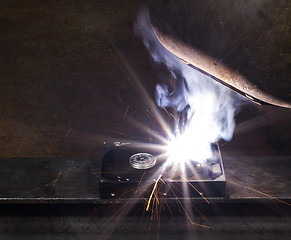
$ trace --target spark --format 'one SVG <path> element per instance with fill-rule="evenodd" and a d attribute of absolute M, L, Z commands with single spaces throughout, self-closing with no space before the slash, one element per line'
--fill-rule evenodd
<path fill-rule="evenodd" d="M 64 140 L 64 142 L 65 144 L 68 137 L 71 132 L 72 128 L 70 128 L 67 133 Z"/>
<path fill-rule="evenodd" d="M 154 192 L 155 199 L 158 205 L 159 203 L 158 194 L 159 188 L 158 190 Z"/>
<path fill-rule="evenodd" d="M 175 89 L 174 88 L 176 84 L 176 79 L 174 75 L 171 75 L 170 79 L 170 83 L 171 89 Z"/>
<path fill-rule="evenodd" d="M 55 185 L 59 178 L 62 173 L 62 172 L 61 170 L 54 182 L 50 190 L 50 194 L 51 194 L 55 186 Z"/>
<path fill-rule="evenodd" d="M 136 120 L 127 114 L 129 110 L 130 106 L 127 107 L 124 113 L 124 119 L 135 123 L 137 127 L 149 132 L 149 135 L 161 141 L 166 152 L 169 156 L 168 148 L 165 149 L 165 145 L 169 145 L 169 138 L 171 143 L 177 136 L 173 136 L 173 132 L 169 125 L 166 122 L 161 111 L 152 100 L 142 83 L 137 73 L 132 69 L 131 65 L 122 53 L 115 48 L 116 55 L 120 61 L 119 67 L 126 75 L 136 89 L 140 94 L 140 95 L 145 101 L 150 110 L 146 109 L 145 112 L 150 121 L 161 126 L 164 133 L 160 134 L 154 131 L 150 134 L 149 129 Z M 184 167 L 184 157 L 181 161 L 181 152 L 187 148 L 193 152 L 193 145 L 195 148 L 195 160 L 206 160 L 205 155 L 208 155 L 210 149 L 206 148 L 212 140 L 216 140 L 216 125 L 212 125 L 209 129 L 208 115 L 204 111 L 204 106 L 200 108 L 196 109 L 196 98 L 189 100 L 193 101 L 193 110 L 200 110 L 195 113 L 195 117 L 191 120 L 195 120 L 193 122 L 190 134 L 183 138 L 178 148 L 174 146 L 173 150 L 177 150 L 176 154 L 180 157 L 174 162 L 166 161 L 166 167 L 168 163 L 172 163 L 173 165 L 172 171 L 177 173 L 176 165 L 178 166 Z M 152 213 L 152 217 L 155 216 L 160 217 L 159 207 L 161 210 L 161 201 L 159 201 L 159 191 L 162 185 L 158 182 L 165 184 L 162 178 L 163 174 L 161 173 L 153 185 L 153 188 L 149 197 L 146 201 L 146 206 L 145 210 Z M 188 208 L 185 208 L 179 200 L 171 187 L 170 188 L 177 200 L 191 224 L 207 228 L 211 228 L 208 226 L 196 223 L 191 219 L 191 215 L 187 212 Z M 202 102 L 206 105 L 210 104 L 212 108 L 210 110 L 217 109 L 216 103 L 215 99 L 208 99 L 208 95 L 201 99 L 197 102 Z M 141 196 L 143 194 L 137 190 L 141 187 L 141 183 L 144 177 L 144 174 L 140 180 L 136 189 L 132 191 Z M 175 75 L 171 75 L 171 85 L 176 84 Z M 164 108 L 168 116 L 176 120 L 173 114 L 168 111 Z M 134 147 L 139 146 L 150 146 L 150 145 L 139 143 L 134 143 Z M 202 195 L 202 196 L 209 205 L 209 201 Z M 161 146 L 154 146 L 155 150 L 161 147 Z M 191 186 L 198 192 L 200 192 L 193 185 Z M 172 67 L 172 62 L 171 64 L 167 67 Z M 223 96 L 223 102 L 225 99 L 223 94 Z M 217 110 L 218 113 L 221 110 Z M 122 211 L 125 212 L 124 208 Z"/>
<path fill-rule="evenodd" d="M 202 214 L 200 210 L 196 207 L 194 203 L 192 204 L 191 204 L 195 209 L 205 220 L 205 221 L 209 223 L 208 219 Z"/>
<path fill-rule="evenodd" d="M 149 208 L 151 201 L 153 195 L 156 189 L 158 183 L 162 176 L 161 174 L 158 179 L 157 179 L 155 183 L 152 191 L 150 195 L 149 200 L 147 204 L 146 211 L 150 210 L 149 209 Z"/>
<path fill-rule="evenodd" d="M 122 83 L 118 81 L 115 83 L 121 86 L 125 89 L 127 89 L 127 87 Z"/>
<path fill-rule="evenodd" d="M 130 109 L 130 106 L 128 106 L 125 111 L 123 119 L 124 118 L 125 119 L 129 109 Z"/>
<path fill-rule="evenodd" d="M 146 112 L 147 113 L 150 115 L 151 115 L 151 113 L 148 109 L 145 110 Z"/>
<path fill-rule="evenodd" d="M 166 205 L 170 213 L 170 214 L 174 214 L 173 213 L 168 204 L 166 200 L 164 202 Z"/>
<path fill-rule="evenodd" d="M 127 114 L 126 121 L 140 130 L 147 133 L 147 127 L 149 126 L 142 124 L 142 123 L 138 121 L 134 118 L 129 115 L 128 116 Z M 161 142 L 164 143 L 166 143 L 166 140 L 167 141 L 163 135 L 157 132 L 153 131 L 151 131 L 152 136 L 156 139 L 157 139 Z"/>
<path fill-rule="evenodd" d="M 176 119 L 172 113 L 170 113 L 170 115 L 175 121 Z"/>
<path fill-rule="evenodd" d="M 206 199 L 208 198 L 204 197 L 204 195 L 194 186 L 186 179 L 184 179 L 199 195 L 209 204 L 211 203 Z"/>
<path fill-rule="evenodd" d="M 250 190 L 258 193 L 268 197 L 275 200 L 280 202 L 289 206 L 291 206 L 291 204 L 288 203 L 284 201 L 279 199 L 279 198 L 274 197 L 261 191 L 255 189 L 247 186 L 245 186 L 241 184 L 230 181 L 227 181 L 230 183 L 246 188 Z"/>
<path fill-rule="evenodd" d="M 163 110 L 167 113 L 167 114 L 171 119 L 171 115 L 170 114 L 164 106 Z"/>
<path fill-rule="evenodd" d="M 122 209 L 121 208 L 121 212 L 122 213 L 118 214 L 117 219 L 114 224 L 110 232 L 109 233 L 108 235 L 107 233 L 106 239 L 109 239 L 113 232 L 117 224 L 124 213 L 126 208 L 129 203 L 126 203 Z"/>
<path fill-rule="evenodd" d="M 144 172 L 140 180 L 136 189 L 135 194 L 136 194 L 140 185 L 143 178 L 145 174 L 145 172 Z"/>
<path fill-rule="evenodd" d="M 160 223 L 161 209 L 161 205 L 160 205 L 158 213 L 159 214 L 158 217 L 158 227 L 157 240 L 159 239 Z"/>
<path fill-rule="evenodd" d="M 157 106 L 155 104 L 146 90 L 146 89 L 143 85 L 141 80 L 138 75 L 132 68 L 128 61 L 122 53 L 113 45 L 117 57 L 120 61 L 121 64 L 119 66 L 123 72 L 127 75 L 129 80 L 133 83 L 133 85 L 141 94 L 141 95 L 150 108 L 154 115 L 158 120 L 158 122 L 168 136 L 171 132 L 171 129 L 170 129 L 158 110 Z"/>
<path fill-rule="evenodd" d="M 122 132 L 114 130 L 110 130 L 110 131 L 119 135 L 126 136 L 124 137 L 129 137 L 129 136 Z"/>
<path fill-rule="evenodd" d="M 201 227 L 207 228 L 211 229 L 212 228 L 206 225 L 196 223 L 193 221 L 188 213 L 181 202 L 172 188 L 168 182 L 168 185 L 170 189 L 174 195 L 176 200 L 179 204 L 186 216 L 191 224 L 194 225 Z"/>

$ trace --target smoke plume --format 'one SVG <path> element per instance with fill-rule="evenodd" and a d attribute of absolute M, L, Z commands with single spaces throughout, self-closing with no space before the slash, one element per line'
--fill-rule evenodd
<path fill-rule="evenodd" d="M 155 34 L 151 25 L 149 14 L 147 8 L 139 11 L 134 27 L 135 34 L 139 36 L 150 53 L 153 59 L 156 63 L 165 64 L 168 68 L 172 75 L 176 80 L 174 85 L 169 90 L 169 84 L 157 84 L 155 94 L 158 107 L 171 107 L 180 112 L 187 108 L 188 113 L 186 117 L 188 121 L 187 127 L 181 136 L 176 136 L 173 140 L 173 145 L 184 147 L 183 151 L 188 153 L 188 157 L 202 160 L 211 156 L 211 144 L 221 139 L 228 141 L 232 139 L 233 133 L 235 126 L 234 116 L 235 112 L 235 105 L 233 99 L 233 94 L 229 89 L 207 76 L 185 64 L 177 57 L 171 53 L 160 43 Z M 197 151 L 194 150 L 196 145 Z"/>

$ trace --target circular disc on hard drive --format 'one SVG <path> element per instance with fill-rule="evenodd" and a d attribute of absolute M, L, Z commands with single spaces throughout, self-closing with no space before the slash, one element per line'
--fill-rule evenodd
<path fill-rule="evenodd" d="M 137 153 L 133 155 L 132 155 L 129 160 L 129 165 L 134 168 L 137 169 L 148 169 L 153 167 L 156 163 L 156 158 L 152 155 L 148 153 Z"/>

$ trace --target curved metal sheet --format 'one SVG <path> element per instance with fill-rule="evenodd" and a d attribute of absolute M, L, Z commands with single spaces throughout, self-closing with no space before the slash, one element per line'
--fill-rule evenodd
<path fill-rule="evenodd" d="M 237 90 L 244 93 L 248 98 L 258 99 L 263 102 L 283 107 L 291 108 L 290 60 L 288 49 L 291 34 L 288 25 L 290 18 L 290 2 L 284 0 L 264 2 L 255 0 L 245 1 L 238 0 L 232 1 L 216 1 L 214 5 L 210 0 L 202 1 L 198 0 L 190 1 L 169 1 L 157 1 L 151 5 L 150 14 L 155 33 L 164 47 L 184 61 L 191 64 Z"/>

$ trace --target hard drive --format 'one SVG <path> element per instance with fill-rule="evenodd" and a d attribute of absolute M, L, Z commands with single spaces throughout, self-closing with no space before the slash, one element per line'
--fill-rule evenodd
<path fill-rule="evenodd" d="M 192 198 L 211 197 L 223 197 L 225 193 L 226 180 L 222 161 L 219 146 L 218 144 L 212 144 L 212 157 L 201 162 L 190 160 L 185 164 L 172 164 L 167 162 L 166 154 L 160 151 L 155 151 L 151 149 L 136 147 L 132 144 L 128 143 L 114 143 L 112 144 L 104 143 L 104 153 L 102 159 L 100 187 L 100 195 L 102 199 L 137 198 L 147 198 L 153 189 L 154 184 L 159 180 L 158 193 L 156 197 L 171 198 Z"/>

